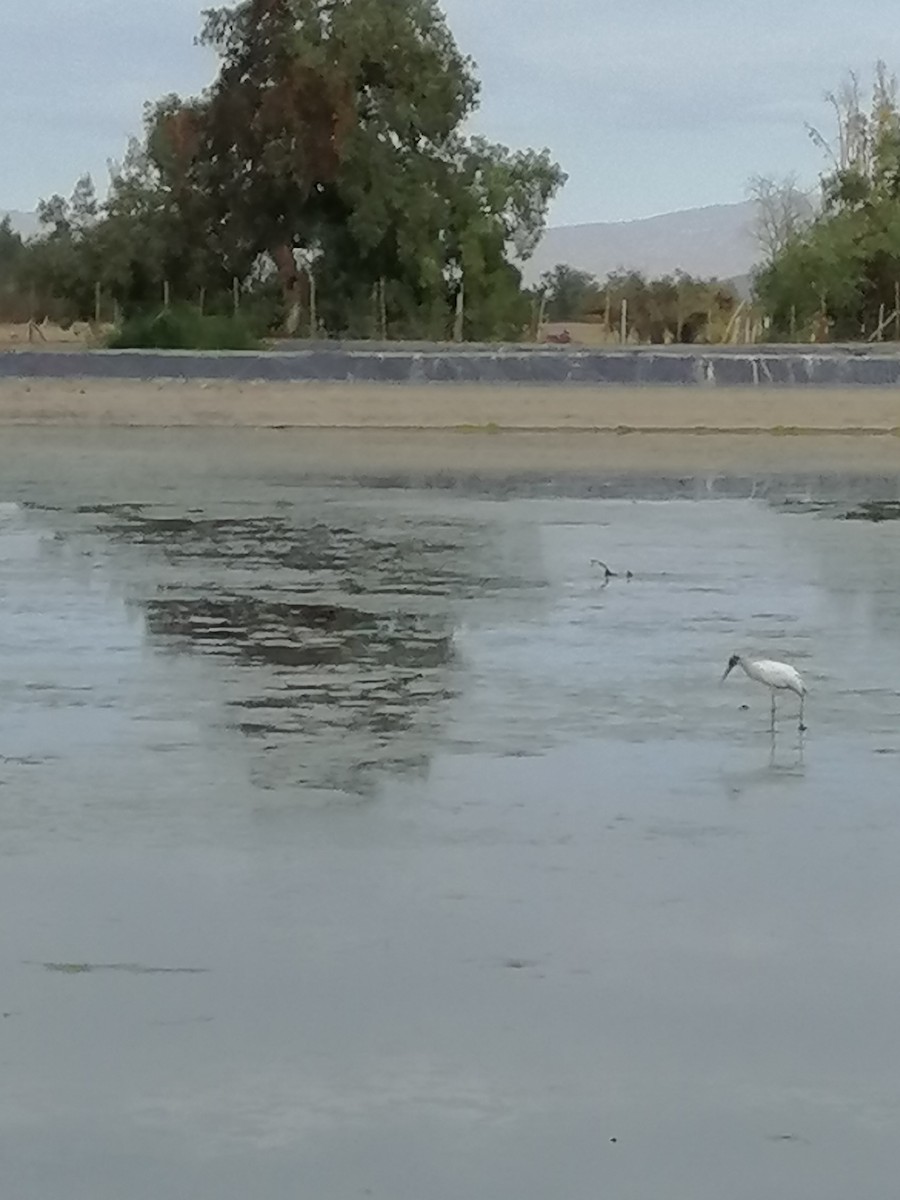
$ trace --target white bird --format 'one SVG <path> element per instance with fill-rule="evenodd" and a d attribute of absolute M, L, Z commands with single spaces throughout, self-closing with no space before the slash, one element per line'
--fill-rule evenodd
<path fill-rule="evenodd" d="M 792 691 L 800 697 L 799 728 L 804 731 L 803 714 L 804 699 L 807 691 L 806 685 L 798 671 L 792 666 L 783 662 L 764 659 L 749 659 L 735 653 L 730 658 L 722 678 L 723 683 L 734 667 L 740 666 L 748 677 L 768 687 L 771 695 L 771 727 L 774 732 L 775 725 L 776 691 Z"/>

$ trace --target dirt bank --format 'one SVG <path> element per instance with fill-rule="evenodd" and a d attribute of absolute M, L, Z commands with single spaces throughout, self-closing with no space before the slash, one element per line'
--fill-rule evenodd
<path fill-rule="evenodd" d="M 900 395 L 892 389 L 726 389 L 641 387 L 406 385 L 200 381 L 0 379 L 0 425 L 309 428 L 328 429 L 586 431 L 684 432 L 877 433 L 900 433 Z"/>
<path fill-rule="evenodd" d="M 823 478 L 836 475 L 888 479 L 900 477 L 900 440 L 889 436 L 730 434 L 643 434 L 506 432 L 414 430 L 163 428 L 7 427 L 0 438 L 0 476 L 4 482 L 58 479 L 61 486 L 74 486 L 77 480 L 96 490 L 103 478 L 116 477 L 115 493 L 130 494 L 145 475 L 165 471 L 175 479 L 243 479 L 248 474 L 261 480 L 328 478 L 396 478 L 400 483 L 482 479 L 486 485 L 526 477 L 564 484 L 566 480 L 581 481 L 576 492 L 614 476 L 633 474 L 672 479 L 698 477 Z"/>

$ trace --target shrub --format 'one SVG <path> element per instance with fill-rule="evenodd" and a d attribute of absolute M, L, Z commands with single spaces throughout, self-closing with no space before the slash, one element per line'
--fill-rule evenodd
<path fill-rule="evenodd" d="M 198 309 L 188 306 L 177 306 L 150 313 L 142 313 L 126 318 L 110 337 L 107 344 L 111 349 L 250 350 L 260 348 L 260 344 L 247 323 L 238 316 L 202 315 Z"/>

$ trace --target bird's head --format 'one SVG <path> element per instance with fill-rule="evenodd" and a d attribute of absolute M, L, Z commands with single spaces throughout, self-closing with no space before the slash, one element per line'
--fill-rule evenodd
<path fill-rule="evenodd" d="M 724 681 L 732 670 L 740 664 L 741 658 L 739 654 L 734 654 L 730 657 L 722 678 L 722 683 Z"/>

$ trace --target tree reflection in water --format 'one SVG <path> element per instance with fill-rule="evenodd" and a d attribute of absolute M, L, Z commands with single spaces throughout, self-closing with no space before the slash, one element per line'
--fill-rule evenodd
<path fill-rule="evenodd" d="M 234 726 L 265 752 L 255 756 L 254 778 L 264 787 L 291 784 L 369 794 L 382 771 L 423 776 L 443 728 L 448 704 L 455 694 L 453 630 L 465 601 L 523 586 L 523 581 L 502 568 L 494 527 L 473 521 L 419 520 L 411 528 L 395 515 L 393 527 L 372 513 L 331 527 L 318 520 L 304 526 L 294 511 L 232 518 L 195 510 L 183 515 L 128 504 L 95 511 L 102 532 L 116 544 L 145 547 L 161 568 L 140 600 L 148 634 L 158 646 L 222 659 L 227 706 L 235 715 Z"/>

